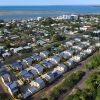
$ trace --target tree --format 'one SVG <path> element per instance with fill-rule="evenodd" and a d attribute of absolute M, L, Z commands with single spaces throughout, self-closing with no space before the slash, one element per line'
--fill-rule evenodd
<path fill-rule="evenodd" d="M 45 19 L 45 21 L 40 22 L 44 25 L 48 25 L 47 26 L 52 24 L 56 22 L 56 21 L 49 17 Z"/>
<path fill-rule="evenodd" d="M 53 94 L 59 95 L 60 93 L 60 91 L 56 86 L 53 91 L 55 93 Z"/>
<path fill-rule="evenodd" d="M 5 43 L 5 47 L 7 48 L 11 48 L 11 46 L 9 42 L 7 43 Z"/>
<path fill-rule="evenodd" d="M 70 96 L 66 96 L 65 99 L 66 100 L 73 100 L 74 96 L 72 95 L 68 95 Z"/>
<path fill-rule="evenodd" d="M 0 19 L 0 23 L 4 23 L 4 20 Z"/>
<path fill-rule="evenodd" d="M 14 100 L 10 95 L 5 93 L 1 93 L 0 96 L 0 100 Z"/>
<path fill-rule="evenodd" d="M 52 36 L 52 40 L 55 41 L 61 41 L 65 40 L 65 37 L 60 36 L 62 35 L 55 34 Z"/>
<path fill-rule="evenodd" d="M 97 93 L 96 100 L 100 100 L 100 87 L 97 88 Z"/>

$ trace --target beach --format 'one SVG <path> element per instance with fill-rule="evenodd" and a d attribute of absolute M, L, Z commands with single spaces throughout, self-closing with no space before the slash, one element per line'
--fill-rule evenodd
<path fill-rule="evenodd" d="M 63 14 L 68 12 L 56 12 L 44 11 L 0 11 L 0 15 L 7 15 L 20 14 Z"/>
<path fill-rule="evenodd" d="M 100 8 L 100 6 L 92 6 L 95 8 Z"/>
<path fill-rule="evenodd" d="M 96 13 L 86 12 L 63 12 L 63 11 L 61 12 L 55 11 L 56 12 L 52 11 L 0 11 L 0 15 L 14 15 L 27 14 L 100 14 L 100 13 Z"/>

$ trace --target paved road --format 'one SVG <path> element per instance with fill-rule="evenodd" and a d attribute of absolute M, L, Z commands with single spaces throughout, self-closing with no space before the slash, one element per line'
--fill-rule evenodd
<path fill-rule="evenodd" d="M 0 79 L 0 93 L 9 93 L 8 90 L 5 86 L 1 79 L 1 76 Z"/>
<path fill-rule="evenodd" d="M 76 86 L 77 87 L 80 89 L 87 88 L 87 86 L 85 82 L 85 81 L 93 72 L 100 71 L 100 68 L 97 68 L 90 71 L 87 71 L 86 74 L 82 79 Z"/>

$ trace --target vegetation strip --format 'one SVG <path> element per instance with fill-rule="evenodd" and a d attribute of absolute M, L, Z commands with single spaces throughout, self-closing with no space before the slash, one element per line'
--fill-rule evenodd
<path fill-rule="evenodd" d="M 68 96 L 66 96 L 65 100 L 100 100 L 100 71 L 96 72 L 95 72 L 90 75 L 86 81 L 85 81 L 88 87 L 87 89 L 81 89 L 83 90 L 78 89 L 74 90 L 74 93 Z"/>
<path fill-rule="evenodd" d="M 85 72 L 81 71 L 77 71 L 73 73 L 69 76 L 70 77 L 65 78 L 63 82 L 58 86 L 56 87 L 51 91 L 49 92 L 51 93 L 46 92 L 48 93 L 45 93 L 45 95 L 42 95 L 43 100 L 45 98 L 54 100 L 60 97 L 58 96 L 60 95 L 64 92 L 67 92 L 68 89 L 71 88 L 80 81 L 80 79 L 84 76 Z M 47 97 L 47 95 L 48 95 L 48 96 Z"/>

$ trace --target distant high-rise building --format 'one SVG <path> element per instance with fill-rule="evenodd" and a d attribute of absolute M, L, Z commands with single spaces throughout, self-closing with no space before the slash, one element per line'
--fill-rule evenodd
<path fill-rule="evenodd" d="M 70 17 L 67 15 L 63 15 L 62 18 L 64 19 L 68 19 Z"/>
<path fill-rule="evenodd" d="M 78 19 L 78 15 L 61 15 L 63 16 L 58 16 L 57 19 L 72 19 L 77 20 Z"/>
<path fill-rule="evenodd" d="M 70 15 L 70 19 L 74 19 L 77 20 L 78 19 L 78 15 Z"/>

